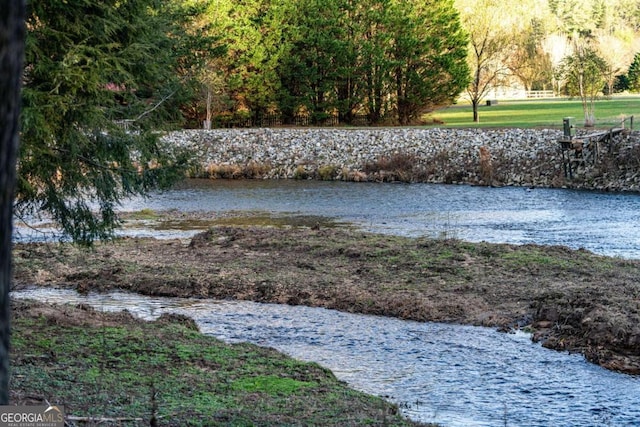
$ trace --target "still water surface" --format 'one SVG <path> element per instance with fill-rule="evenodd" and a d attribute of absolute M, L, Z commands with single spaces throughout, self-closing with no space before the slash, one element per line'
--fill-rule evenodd
<path fill-rule="evenodd" d="M 640 378 L 607 371 L 585 361 L 581 356 L 551 351 L 531 342 L 525 333 L 505 334 L 486 328 L 405 321 L 389 318 L 350 314 L 326 309 L 246 302 L 147 297 L 123 293 L 79 295 L 69 290 L 39 289 L 12 293 L 14 298 L 30 298 L 63 303 L 87 303 L 104 310 L 129 310 L 140 317 L 152 319 L 165 312 L 176 312 L 192 317 L 198 324 L 202 332 L 230 342 L 250 342 L 275 348 L 299 359 L 317 362 L 330 369 L 341 379 L 360 390 L 385 397 L 401 405 L 404 414 L 417 421 L 436 422 L 452 427 L 492 426 L 552 426 L 556 427 L 607 426 L 640 426 Z"/>
<path fill-rule="evenodd" d="M 517 187 L 493 188 L 457 185 L 356 183 L 282 180 L 190 180 L 176 189 L 144 199 L 129 200 L 123 205 L 123 210 L 155 209 L 177 209 L 182 211 L 255 212 L 288 215 L 321 215 L 352 223 L 371 231 L 411 236 L 453 237 L 465 240 L 498 243 L 564 245 L 574 248 L 584 248 L 601 254 L 631 258 L 640 258 L 640 194 L 620 194 L 551 189 L 528 189 Z"/>

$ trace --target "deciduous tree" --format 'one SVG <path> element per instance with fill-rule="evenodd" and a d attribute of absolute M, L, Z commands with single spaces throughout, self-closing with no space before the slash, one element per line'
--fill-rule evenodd
<path fill-rule="evenodd" d="M 503 14 L 501 7 L 503 3 L 496 0 L 484 0 L 469 2 L 465 0 L 458 0 L 457 4 L 461 11 L 464 27 L 469 34 L 470 41 L 468 62 L 471 69 L 471 82 L 467 88 L 467 93 L 472 104 L 474 122 L 479 122 L 480 118 L 478 108 L 480 103 L 487 95 L 492 88 L 499 85 L 502 79 L 508 75 L 508 69 L 506 62 L 512 40 L 512 33 L 506 28 L 501 25 Z"/>
<path fill-rule="evenodd" d="M 513 44 L 511 49 L 511 53 L 506 59 L 506 63 L 509 68 L 510 72 L 516 76 L 524 86 L 527 91 L 534 90 L 544 90 L 552 86 L 553 70 L 550 55 L 544 51 L 543 44 L 545 36 L 544 26 L 540 20 L 534 18 L 518 33 L 513 35 Z"/>
<path fill-rule="evenodd" d="M 607 67 L 605 72 L 606 88 L 606 94 L 611 95 L 614 91 L 614 87 L 617 77 L 625 73 L 629 65 L 632 61 L 634 52 L 633 47 L 633 43 L 614 36 L 610 34 L 605 34 L 599 30 L 594 40 L 594 48 L 599 56 L 606 61 Z"/>
<path fill-rule="evenodd" d="M 566 89 L 569 95 L 580 97 L 582 104 L 584 115 L 584 126 L 589 127 L 595 125 L 595 102 L 601 93 L 606 81 L 605 77 L 607 72 L 608 66 L 605 60 L 601 58 L 593 48 L 587 44 L 583 44 L 577 43 L 574 53 L 564 59 L 560 67 L 559 72 L 560 76 L 564 79 Z"/>

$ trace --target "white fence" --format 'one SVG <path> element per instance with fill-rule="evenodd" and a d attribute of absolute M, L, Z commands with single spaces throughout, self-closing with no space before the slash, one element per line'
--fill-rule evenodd
<path fill-rule="evenodd" d="M 556 96 L 553 90 L 538 90 L 536 91 L 525 91 L 526 97 L 527 98 L 552 98 Z"/>

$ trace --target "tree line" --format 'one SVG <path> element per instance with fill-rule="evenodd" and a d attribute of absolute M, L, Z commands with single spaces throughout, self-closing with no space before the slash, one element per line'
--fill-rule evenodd
<path fill-rule="evenodd" d="M 166 100 L 147 119 L 155 118 L 156 126 L 165 123 L 196 127 L 250 123 L 313 124 L 334 123 L 403 124 L 418 123 L 424 113 L 456 101 L 462 92 L 475 108 L 496 88 L 520 87 L 526 90 L 553 90 L 558 94 L 577 95 L 562 61 L 587 45 L 601 60 L 604 93 L 638 89 L 636 66 L 626 75 L 636 53 L 640 51 L 640 0 L 524 0 L 516 2 L 493 0 L 184 0 L 128 0 L 123 2 L 106 0 L 71 1 L 74 13 L 59 7 L 31 6 L 27 63 L 41 60 L 36 50 L 56 47 L 59 51 L 46 61 L 66 63 L 66 69 L 38 69 L 41 75 L 55 80 L 55 73 L 77 74 L 76 86 L 103 82 L 97 98 L 112 105 L 106 109 L 123 120 L 135 120 L 144 110 L 145 104 L 131 100 Z M 107 70 L 119 67 L 117 72 L 86 75 L 82 58 L 92 58 L 94 68 Z M 69 61 L 74 54 L 84 68 L 80 71 Z M 131 79 L 147 80 L 140 89 Z M 45 43 L 46 31 L 51 32 L 50 43 Z M 59 34 L 68 36 L 60 43 Z"/>
<path fill-rule="evenodd" d="M 475 108 L 491 88 L 518 83 L 526 88 L 578 92 L 586 99 L 625 73 L 632 89 L 637 64 L 629 68 L 640 41 L 640 0 L 522 0 L 516 3 L 493 0 L 67 0 L 63 2 L 28 2 L 26 13 L 26 37 L 17 197 L 14 210 L 19 217 L 47 213 L 77 242 L 109 237 L 118 220 L 115 209 L 120 199 L 169 184 L 189 166 L 187 155 L 162 143 L 156 131 L 169 127 L 194 126 L 224 118 L 247 120 L 276 115 L 282 123 L 293 123 L 302 115 L 309 124 L 323 124 L 329 119 L 351 124 L 365 116 L 367 124 L 417 124 L 424 113 L 453 102 L 466 90 Z M 574 84 L 571 80 L 587 81 L 575 70 L 597 70 L 598 76 L 587 86 Z M 589 60 L 594 67 L 581 66 Z"/>
<path fill-rule="evenodd" d="M 329 116 L 337 116 L 341 122 L 351 123 L 356 115 L 365 115 L 369 124 L 388 120 L 401 124 L 413 123 L 424 111 L 453 102 L 468 82 L 468 67 L 466 61 L 467 40 L 452 0 L 407 1 L 395 0 L 314 0 L 286 1 L 264 0 L 242 1 L 218 0 L 208 12 L 215 34 L 228 53 L 208 64 L 206 85 L 208 118 L 214 113 L 228 113 L 260 116 L 277 111 L 285 123 L 291 123 L 298 114 L 308 115 L 312 124 L 322 123 Z"/>
<path fill-rule="evenodd" d="M 1 245 L 0 291 L 0 404 L 7 401 L 8 293 L 10 276 L 11 214 L 26 217 L 49 216 L 76 242 L 90 244 L 95 239 L 110 238 L 119 221 L 115 208 L 123 198 L 168 185 L 181 177 L 189 158 L 161 141 L 157 130 L 209 121 L 218 116 L 243 117 L 278 114 L 286 124 L 302 114 L 317 125 L 331 116 L 348 123 L 363 115 L 369 123 L 409 124 L 418 121 L 424 112 L 452 103 L 465 89 L 475 109 L 491 88 L 518 83 L 529 89 L 583 90 L 581 96 L 591 97 L 595 88 L 640 90 L 640 0 L 419 0 L 77 0 L 29 2 L 25 10 L 25 0 L 0 0 L 0 187 Z M 596 71 L 589 87 L 572 84 L 572 79 L 585 80 L 579 69 Z M 22 113 L 17 118 L 19 85 L 22 83 Z M 21 144 L 17 151 L 18 121 Z"/>
<path fill-rule="evenodd" d="M 454 101 L 461 91 L 471 101 L 477 118 L 477 106 L 495 89 L 519 87 L 525 90 L 551 90 L 560 95 L 579 96 L 567 67 L 569 57 L 592 58 L 586 49 L 598 56 L 598 92 L 608 94 L 618 91 L 637 90 L 633 83 L 635 75 L 626 75 L 635 54 L 640 51 L 640 0 L 524 0 L 516 2 L 493 0 L 417 1 L 365 0 L 296 1 L 250 0 L 241 1 L 217 0 L 204 13 L 220 43 L 228 53 L 208 64 L 201 110 L 207 110 L 206 118 L 220 125 L 226 120 L 240 122 L 276 113 L 286 123 L 294 123 L 297 115 L 303 114 L 314 123 L 323 123 L 329 115 L 347 124 L 364 115 L 367 123 L 405 124 L 419 122 L 422 113 Z M 467 65 L 460 60 L 463 54 Z"/>

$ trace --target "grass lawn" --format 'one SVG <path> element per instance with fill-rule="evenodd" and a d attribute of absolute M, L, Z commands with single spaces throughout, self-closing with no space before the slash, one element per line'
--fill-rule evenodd
<path fill-rule="evenodd" d="M 198 332 L 185 319 L 166 317 L 154 322 L 144 322 L 122 313 L 104 314 L 89 309 L 66 306 L 48 306 L 36 303 L 13 302 L 11 388 L 13 404 L 63 404 L 71 425 L 111 426 L 130 427 L 153 426 L 181 427 L 340 426 L 377 426 L 414 427 L 421 425 L 400 417 L 397 407 L 381 399 L 349 388 L 329 371 L 316 364 L 297 361 L 273 350 L 249 344 L 227 344 Z"/>
<path fill-rule="evenodd" d="M 435 119 L 444 122 L 444 125 L 438 124 L 439 127 L 511 127 L 526 128 L 536 127 L 555 128 L 561 128 L 563 117 L 575 117 L 575 127 L 582 127 L 584 116 L 580 100 L 576 99 L 556 98 L 558 99 L 512 100 L 501 101 L 488 107 L 484 102 L 479 108 L 480 123 L 473 123 L 472 108 L 470 104 L 459 104 L 435 111 L 426 116 L 427 120 Z M 606 128 L 617 126 L 624 117 L 636 116 L 636 127 L 640 126 L 640 97 L 621 96 L 608 99 L 600 99 L 595 103 L 596 126 Z"/>

